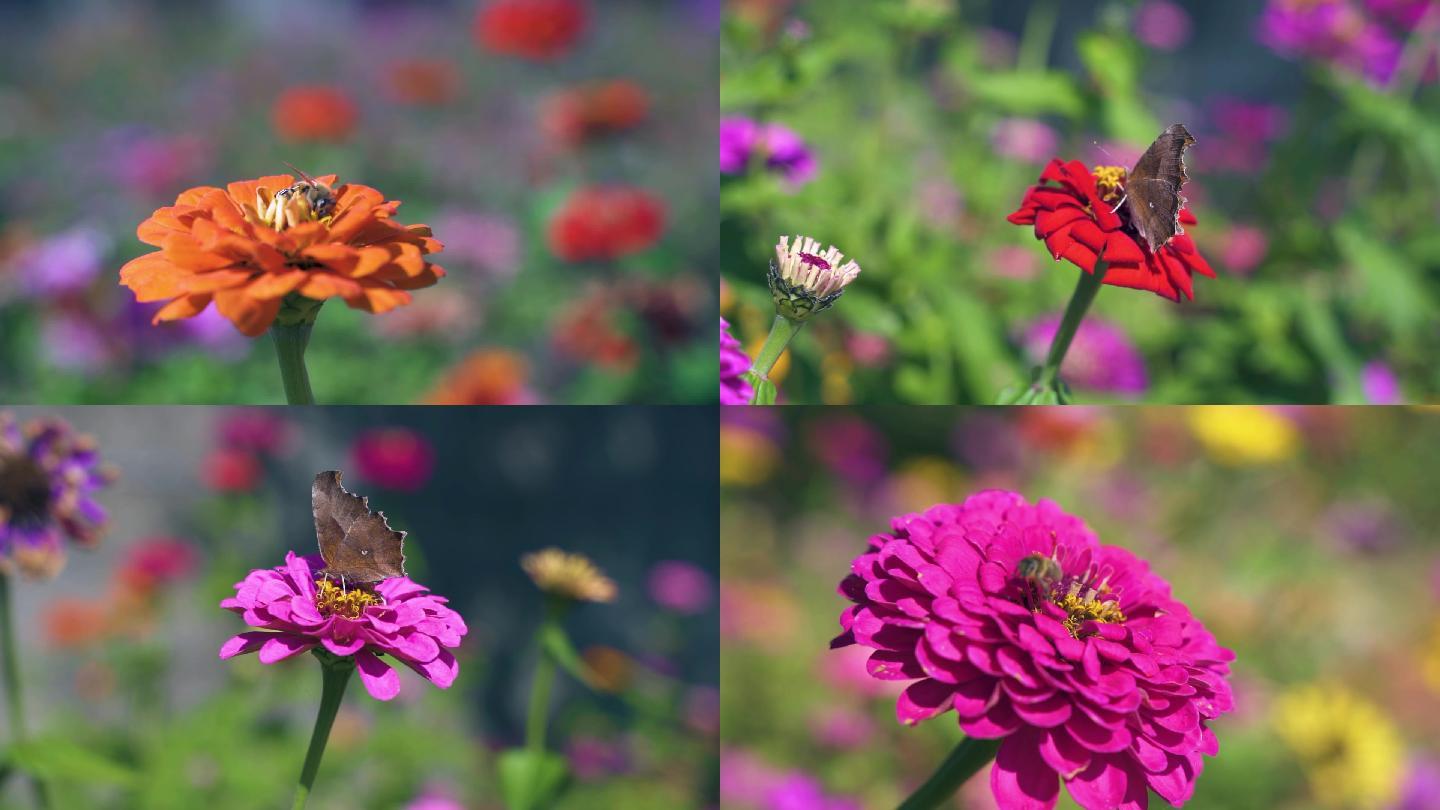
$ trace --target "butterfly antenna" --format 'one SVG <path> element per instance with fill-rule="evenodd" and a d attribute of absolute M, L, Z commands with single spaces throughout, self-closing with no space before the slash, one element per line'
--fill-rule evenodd
<path fill-rule="evenodd" d="M 1115 156 L 1099 142 L 1092 139 L 1092 145 L 1112 160 L 1116 160 Z"/>
<path fill-rule="evenodd" d="M 1121 199 L 1114 208 L 1112 208 L 1110 213 L 1114 214 L 1123 206 L 1125 202 L 1128 197 L 1128 192 L 1127 194 L 1123 194 Z"/>

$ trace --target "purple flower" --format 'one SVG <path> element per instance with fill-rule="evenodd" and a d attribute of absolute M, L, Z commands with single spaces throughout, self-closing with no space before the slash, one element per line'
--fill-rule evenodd
<path fill-rule="evenodd" d="M 1415 758 L 1411 761 L 1405 781 L 1402 787 L 1400 800 L 1390 810 L 1435 810 L 1440 807 L 1440 763 L 1430 759 Z"/>
<path fill-rule="evenodd" d="M 1367 18 L 1365 14 L 1348 0 L 1271 0 L 1260 20 L 1259 39 L 1266 45 L 1286 56 L 1297 56 L 1327 62 L 1353 73 L 1363 75 L 1376 84 L 1387 84 L 1397 69 L 1402 44 L 1382 25 Z"/>
<path fill-rule="evenodd" d="M 46 314 L 42 327 L 41 345 L 46 362 L 53 368 L 86 373 L 98 372 L 111 366 L 115 358 L 111 339 L 101 324 L 97 323 L 86 313 L 66 309 Z"/>
<path fill-rule="evenodd" d="M 221 646 L 220 659 L 258 651 L 262 663 L 271 664 L 321 646 L 337 657 L 353 656 L 365 689 L 377 700 L 390 700 L 400 692 L 399 675 L 379 657 L 385 654 L 414 670 L 440 688 L 448 688 L 458 675 L 458 662 L 449 650 L 458 647 L 467 630 L 464 620 L 440 598 L 407 577 L 386 578 L 372 588 L 354 587 L 344 589 L 324 576 L 325 562 L 318 556 L 300 556 L 288 551 L 285 564 L 272 569 L 256 569 L 236 585 L 236 596 L 222 600 L 220 607 L 242 615 L 248 625 L 262 629 L 238 634 Z"/>
<path fill-rule="evenodd" d="M 30 296 L 42 298 L 77 294 L 86 290 L 104 269 L 106 256 L 111 246 L 111 240 L 102 232 L 89 226 L 82 225 L 57 233 L 23 250 L 13 258 L 13 267 L 22 292 Z"/>
<path fill-rule="evenodd" d="M 566 755 L 573 773 L 582 781 L 591 781 L 627 771 L 630 767 L 630 754 L 619 738 L 613 735 L 603 737 L 582 735 L 576 735 L 568 740 L 565 747 Z"/>
<path fill-rule="evenodd" d="M 888 475 L 888 445 L 883 434 L 862 418 L 853 414 L 823 418 L 812 423 L 808 432 L 808 441 L 812 454 L 834 474 L 852 487 L 865 489 L 881 481 Z"/>
<path fill-rule="evenodd" d="M 1387 405 L 1400 404 L 1403 400 L 1397 377 L 1387 364 L 1377 360 L 1366 363 L 1361 372 L 1361 384 L 1366 403 L 1378 405 Z"/>
<path fill-rule="evenodd" d="M 1161 50 L 1170 51 L 1177 49 L 1189 39 L 1192 27 L 1189 15 L 1178 5 L 1167 0 L 1151 0 L 1142 5 L 1137 11 L 1134 20 L 1134 28 L 1137 38 L 1150 47 Z"/>
<path fill-rule="evenodd" d="M 1047 162 L 1055 153 L 1060 139 L 1051 127 L 1037 120 L 1022 118 L 1005 118 L 997 122 L 991 132 L 991 143 L 996 152 L 1004 156 L 1035 164 Z"/>
<path fill-rule="evenodd" d="M 1237 225 L 1230 228 L 1225 235 L 1220 249 L 1221 261 L 1229 271 L 1237 275 L 1247 275 L 1259 265 L 1266 255 L 1268 248 L 1268 240 L 1263 230 L 1251 226 Z"/>
<path fill-rule="evenodd" d="M 1368 498 L 1337 503 L 1327 509 L 1319 522 L 1322 532 L 1331 536 L 1342 549 L 1361 553 L 1374 553 L 1393 548 L 1399 544 L 1403 536 L 1403 532 L 1393 508 L 1387 500 L 1377 497 Z"/>
<path fill-rule="evenodd" d="M 818 779 L 799 771 L 793 771 L 780 779 L 765 796 L 764 810 L 861 810 L 861 805 L 853 800 L 827 797 Z"/>
<path fill-rule="evenodd" d="M 714 588 L 710 576 L 703 570 L 688 562 L 670 560 L 658 562 L 651 570 L 648 579 L 648 588 L 651 598 L 659 605 L 674 612 L 687 615 L 699 614 L 709 608 L 714 596 Z"/>
<path fill-rule="evenodd" d="M 749 403 L 753 395 L 753 387 L 741 377 L 750 367 L 750 361 L 738 340 L 729 333 L 729 324 L 721 317 L 719 326 L 720 332 L 720 404 L 725 405 L 744 405 Z"/>
<path fill-rule="evenodd" d="M 1288 112 L 1281 106 L 1246 101 L 1234 98 L 1224 97 L 1210 103 L 1209 119 L 1216 131 L 1214 137 L 1207 138 L 1207 165 L 1222 170 L 1247 174 L 1259 171 L 1267 161 L 1270 144 L 1280 138 L 1288 128 L 1289 120 Z"/>
<path fill-rule="evenodd" d="M 520 267 L 521 239 L 514 223 L 509 219 L 479 212 L 449 211 L 436 218 L 433 227 L 435 232 L 445 235 L 445 251 L 450 261 L 469 265 L 479 271 L 478 278 L 502 281 L 512 279 Z"/>
<path fill-rule="evenodd" d="M 66 556 L 62 541 L 67 537 L 82 548 L 97 545 L 109 519 L 106 511 L 95 499 L 96 492 L 111 481 L 114 474 L 101 466 L 95 442 L 58 419 L 38 420 L 21 427 L 10 414 L 0 412 L 0 575 L 8 575 L 17 570 L 30 577 L 51 578 L 63 568 Z"/>
<path fill-rule="evenodd" d="M 1065 380 L 1078 387 L 1128 396 L 1139 395 L 1146 390 L 1147 380 L 1143 359 L 1124 331 L 1091 316 L 1081 323 L 1063 363 L 1062 375 Z M 1061 321 L 1061 316 L 1055 315 L 1038 320 L 1025 331 L 1022 341 L 1027 353 L 1036 363 L 1043 362 Z"/>
<path fill-rule="evenodd" d="M 800 136 L 788 127 L 776 123 L 764 124 L 745 117 L 728 117 L 721 120 L 719 143 L 719 166 L 722 174 L 743 174 L 757 160 L 762 161 L 766 170 L 779 174 L 793 187 L 802 185 L 813 179 L 818 169 L 817 161 Z"/>

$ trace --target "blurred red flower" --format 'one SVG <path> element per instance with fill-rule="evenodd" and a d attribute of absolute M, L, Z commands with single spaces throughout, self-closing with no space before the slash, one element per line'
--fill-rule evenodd
<path fill-rule="evenodd" d="M 252 492 L 258 484 L 262 473 L 261 465 L 254 455 L 243 450 L 222 447 L 212 451 L 203 461 L 202 476 L 207 486 L 213 490 L 224 493 Z"/>
<path fill-rule="evenodd" d="M 352 132 L 357 122 L 359 113 L 357 106 L 347 93 L 337 88 L 324 85 L 293 86 L 280 94 L 272 108 L 272 123 L 277 134 L 284 140 L 337 142 L 345 140 Z"/>
<path fill-rule="evenodd" d="M 419 432 L 401 427 L 388 427 L 369 430 L 359 436 L 352 447 L 351 456 L 360 477 L 383 488 L 402 491 L 416 491 L 427 483 L 434 469 L 435 451 L 429 442 Z"/>
<path fill-rule="evenodd" d="M 136 594 L 149 594 L 161 586 L 184 578 L 193 572 L 198 562 L 198 554 L 193 545 L 181 539 L 166 537 L 155 537 L 142 540 L 131 547 L 117 572 L 118 582 Z"/>
<path fill-rule="evenodd" d="M 593 139 L 621 132 L 643 123 L 649 111 L 650 101 L 645 89 L 628 79 L 587 83 L 556 92 L 543 105 L 541 116 L 541 128 L 555 141 L 566 146 L 576 146 Z"/>
<path fill-rule="evenodd" d="M 576 361 L 595 364 L 615 370 L 628 371 L 636 365 L 639 357 L 639 348 L 636 341 L 617 323 L 623 315 L 623 307 L 610 290 L 598 288 L 568 305 L 559 316 L 551 339 L 556 351 Z"/>
<path fill-rule="evenodd" d="M 555 59 L 565 55 L 574 45 L 588 25 L 588 7 L 582 0 L 492 0 L 481 9 L 475 20 L 473 32 L 478 44 L 496 53 L 543 61 Z"/>
<path fill-rule="evenodd" d="M 1124 195 L 1125 168 L 1098 166 L 1092 174 L 1080 161 L 1052 160 L 1043 172 L 1038 183 L 1027 190 L 1020 209 L 1006 219 L 1016 225 L 1034 225 L 1035 238 L 1044 240 L 1055 261 L 1065 259 L 1088 273 L 1093 271 L 1101 251 L 1108 265 L 1103 284 L 1148 290 L 1171 300 L 1193 299 L 1192 272 L 1213 278 L 1215 273 L 1197 251 L 1189 234 L 1177 234 L 1154 254 L 1129 221 L 1127 207 L 1116 208 Z M 1196 217 L 1187 209 L 1180 210 L 1179 221 L 1185 225 L 1196 225 Z"/>
<path fill-rule="evenodd" d="M 242 408 L 227 412 L 221 419 L 217 430 L 219 443 L 226 447 L 266 455 L 278 455 L 288 448 L 290 440 L 291 426 L 280 413 L 278 409 L 256 408 Z"/>
<path fill-rule="evenodd" d="M 666 213 L 663 201 L 644 189 L 624 186 L 595 186 L 578 189 L 564 202 L 549 224 L 549 244 L 553 253 L 563 260 L 574 262 L 612 260 L 647 249 L 658 240 L 665 226 Z"/>
<path fill-rule="evenodd" d="M 439 405 L 516 405 L 532 403 L 535 398 L 527 386 L 528 369 L 524 358 L 513 352 L 502 350 L 481 350 L 473 353 L 449 372 L 426 398 L 426 404 Z"/>
<path fill-rule="evenodd" d="M 459 94 L 460 76 L 456 66 L 451 60 L 412 58 L 393 61 L 385 71 L 387 91 L 390 97 L 398 103 L 420 106 L 441 106 L 453 100 Z"/>

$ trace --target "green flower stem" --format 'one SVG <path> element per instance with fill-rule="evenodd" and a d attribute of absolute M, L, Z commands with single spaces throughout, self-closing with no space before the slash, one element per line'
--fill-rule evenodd
<path fill-rule="evenodd" d="M 304 361 L 304 355 L 314 322 L 285 325 L 277 322 L 269 329 L 275 345 L 287 402 L 291 405 L 311 405 L 315 403 Z"/>
<path fill-rule="evenodd" d="M 768 375 L 788 345 L 803 325 L 802 321 L 792 320 L 777 314 L 771 329 L 759 353 L 753 362 L 750 371 L 759 378 L 768 380 Z"/>
<path fill-rule="evenodd" d="M 305 806 L 312 789 L 334 721 L 350 678 L 355 668 L 354 658 L 338 658 L 327 653 L 316 653 L 322 664 L 322 696 L 309 746 L 295 794 L 292 810 L 302 810 Z"/>
<path fill-rule="evenodd" d="M 526 727 L 526 749 L 534 756 L 538 756 L 544 751 L 551 691 L 556 677 L 556 663 L 542 643 L 538 652 L 539 656 L 534 674 Z M 545 615 L 536 637 L 540 640 L 555 631 L 562 608 L 554 599 L 547 599 Z"/>
<path fill-rule="evenodd" d="M 27 728 L 19 665 L 18 647 L 16 638 L 10 576 L 0 572 L 0 655 L 3 659 L 3 665 L 8 716 L 12 732 L 11 745 L 18 746 L 26 742 Z M 39 807 L 46 808 L 50 806 L 48 788 L 40 777 L 32 774 L 31 777 Z"/>
<path fill-rule="evenodd" d="M 1047 359 L 1032 385 L 1032 391 L 1044 391 L 1054 386 L 1062 363 L 1084 317 L 1100 289 L 1109 264 L 1104 260 L 1098 260 L 1092 272 L 1080 271 L 1079 278 L 1060 325 L 1050 347 Z"/>
<path fill-rule="evenodd" d="M 900 805 L 898 810 L 929 810 L 942 806 L 972 776 L 994 758 L 1002 739 L 979 739 L 968 737 L 959 743 L 930 778 Z"/>

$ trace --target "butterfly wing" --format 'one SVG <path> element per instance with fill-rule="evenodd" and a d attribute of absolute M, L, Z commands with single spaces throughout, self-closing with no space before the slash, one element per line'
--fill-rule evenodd
<path fill-rule="evenodd" d="M 371 511 L 366 498 L 347 492 L 341 484 L 341 472 L 327 471 L 317 475 L 312 486 L 312 505 L 318 545 L 328 574 L 359 583 L 377 582 L 386 578 L 404 575 L 403 533 L 391 529 L 383 513 Z"/>
<path fill-rule="evenodd" d="M 1196 141 L 1182 124 L 1173 124 L 1154 141 L 1129 173 L 1126 183 L 1126 202 L 1132 223 L 1153 254 L 1183 231 L 1179 223 L 1179 212 L 1186 201 L 1179 192 L 1188 178 L 1183 158 L 1185 150 Z"/>

